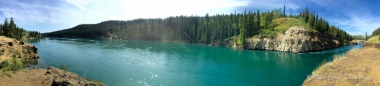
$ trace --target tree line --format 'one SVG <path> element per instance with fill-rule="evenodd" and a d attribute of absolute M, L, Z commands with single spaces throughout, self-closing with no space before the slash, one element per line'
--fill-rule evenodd
<path fill-rule="evenodd" d="M 380 35 L 380 27 L 376 29 L 375 29 L 372 34 L 371 37 L 375 36 Z M 380 36 L 378 39 L 380 40 Z"/>
<path fill-rule="evenodd" d="M 0 35 L 7 36 L 5 37 L 13 38 L 18 40 L 31 39 L 37 39 L 45 37 L 39 32 L 37 31 L 27 31 L 22 28 L 17 26 L 14 21 L 13 18 L 10 18 L 9 22 L 7 18 L 6 18 L 3 23 L 4 24 L 0 24 Z"/>
<path fill-rule="evenodd" d="M 207 14 L 204 16 L 193 16 L 195 15 L 187 16 L 182 15 L 180 16 L 173 16 L 162 19 L 158 18 L 143 19 L 143 18 L 125 21 L 115 20 L 104 21 L 97 24 L 83 24 L 67 29 L 46 33 L 46 36 L 54 37 L 97 38 L 108 38 L 115 39 L 136 40 L 169 41 L 176 41 L 192 43 L 219 45 L 224 45 L 228 40 L 233 40 L 234 44 L 240 45 L 244 45 L 246 37 L 247 38 L 255 36 L 263 38 L 274 38 L 279 32 L 285 30 L 275 30 L 275 27 L 279 25 L 274 22 L 275 19 L 287 18 L 290 19 L 302 20 L 306 24 L 304 28 L 308 28 L 323 33 L 332 34 L 341 39 L 348 41 L 352 40 L 352 36 L 340 28 L 333 25 L 329 25 L 328 21 L 319 16 L 313 12 L 309 12 L 308 7 L 299 14 L 285 14 L 285 5 L 283 10 L 279 9 L 263 12 L 258 11 L 246 11 L 239 13 L 236 12 L 228 14 L 221 14 L 211 15 Z"/>
<path fill-rule="evenodd" d="M 378 28 L 377 29 L 373 31 L 372 36 L 380 35 L 380 27 Z"/>

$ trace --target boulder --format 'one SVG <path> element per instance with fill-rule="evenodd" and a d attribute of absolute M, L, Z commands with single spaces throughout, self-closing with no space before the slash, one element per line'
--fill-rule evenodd
<path fill-rule="evenodd" d="M 10 46 L 13 46 L 13 43 L 12 42 L 8 42 L 9 47 Z"/>
<path fill-rule="evenodd" d="M 21 41 L 20 40 L 19 45 L 24 45 L 24 43 L 25 42 Z"/>
<path fill-rule="evenodd" d="M 52 67 L 49 67 L 46 73 L 44 74 L 47 76 L 53 76 L 52 86 L 100 86 L 104 84 L 98 82 L 90 81 L 86 79 L 79 77 L 77 74 L 73 73 L 63 70 Z"/>

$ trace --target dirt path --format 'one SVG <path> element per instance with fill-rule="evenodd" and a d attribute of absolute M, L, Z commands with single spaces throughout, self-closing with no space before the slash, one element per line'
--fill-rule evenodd
<path fill-rule="evenodd" d="M 357 50 L 351 51 L 346 54 L 346 59 L 339 60 L 334 62 L 330 65 L 328 67 L 326 71 L 327 72 L 322 73 L 317 76 L 309 77 L 304 81 L 303 86 L 356 86 L 380 86 L 380 49 L 371 47 L 364 47 L 364 48 Z"/>

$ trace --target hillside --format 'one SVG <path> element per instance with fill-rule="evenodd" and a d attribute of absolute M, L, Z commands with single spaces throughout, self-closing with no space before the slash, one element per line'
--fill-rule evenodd
<path fill-rule="evenodd" d="M 380 35 L 375 35 L 377 36 L 373 36 L 366 41 L 366 42 L 373 43 L 380 43 Z"/>
<path fill-rule="evenodd" d="M 44 34 L 49 37 L 79 38 L 104 39 L 113 39 L 134 40 L 157 41 L 183 42 L 216 46 L 228 46 L 232 45 L 236 48 L 242 49 L 246 49 L 246 39 L 253 37 L 263 38 L 267 38 L 271 39 L 275 38 L 280 34 L 284 34 L 289 28 L 298 26 L 313 32 L 318 32 L 322 34 L 330 34 L 336 38 L 343 41 L 351 41 L 353 37 L 343 30 L 335 26 L 331 26 L 326 20 L 314 13 L 311 13 L 307 8 L 298 15 L 290 15 L 282 14 L 281 9 L 275 9 L 271 11 L 263 12 L 247 11 L 240 13 L 223 14 L 199 16 L 174 16 L 163 19 L 159 18 L 153 19 L 138 19 L 125 21 L 115 20 L 106 21 L 96 24 L 83 24 L 67 29 L 46 33 Z"/>

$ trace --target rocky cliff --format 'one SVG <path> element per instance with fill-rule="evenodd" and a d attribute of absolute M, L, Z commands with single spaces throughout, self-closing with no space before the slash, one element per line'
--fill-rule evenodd
<path fill-rule="evenodd" d="M 279 34 L 276 38 L 270 39 L 272 38 L 256 38 L 254 37 L 246 39 L 245 49 L 272 50 L 278 51 L 293 52 L 307 52 L 324 50 L 328 49 L 335 48 L 345 45 L 345 43 L 341 40 L 340 40 L 335 36 L 331 34 L 318 33 L 318 32 L 308 30 L 301 27 L 292 27 L 288 29 L 285 33 L 281 34 Z"/>

